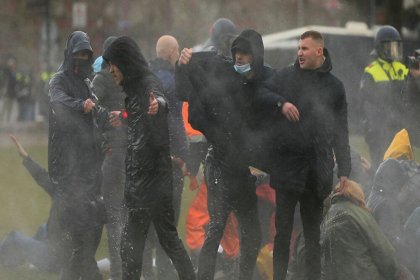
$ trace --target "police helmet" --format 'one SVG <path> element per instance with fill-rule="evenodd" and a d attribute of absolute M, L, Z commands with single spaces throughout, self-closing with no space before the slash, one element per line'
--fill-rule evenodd
<path fill-rule="evenodd" d="M 375 38 L 375 49 L 379 57 L 387 61 L 391 62 L 397 60 L 402 60 L 402 42 L 400 34 L 397 29 L 391 26 L 387 25 L 380 28 L 377 32 Z"/>

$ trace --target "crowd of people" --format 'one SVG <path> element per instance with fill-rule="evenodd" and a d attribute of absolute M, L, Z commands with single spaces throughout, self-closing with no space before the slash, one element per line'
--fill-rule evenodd
<path fill-rule="evenodd" d="M 263 39 L 257 31 L 248 28 L 239 33 L 234 23 L 222 17 L 213 24 L 210 39 L 198 47 L 180 49 L 176 38 L 165 34 L 156 42 L 156 58 L 148 62 L 135 40 L 127 36 L 111 36 L 104 41 L 102 54 L 95 59 L 88 35 L 80 30 L 68 36 L 62 64 L 49 83 L 49 107 L 48 172 L 33 161 L 16 139 L 12 137 L 26 168 L 51 197 L 51 209 L 47 222 L 33 238 L 13 231 L 0 245 L 0 264 L 11 267 L 29 261 L 40 270 L 58 273 L 61 280 L 103 279 L 95 257 L 104 225 L 107 229 L 111 280 L 163 279 L 199 280 L 230 279 L 250 280 L 263 279 L 420 279 L 418 258 L 420 239 L 420 166 L 415 162 L 410 137 L 417 140 L 418 124 L 410 120 L 417 114 L 419 65 L 408 68 L 400 62 L 402 47 L 399 32 L 391 26 L 380 27 L 375 39 L 374 61 L 365 68 L 360 94 L 364 134 L 370 150 L 372 165 L 349 146 L 349 138 L 346 93 L 342 82 L 332 72 L 333 63 L 321 33 L 313 29 L 302 33 L 299 39 L 295 63 L 283 69 L 275 69 L 265 64 Z M 198 192 L 187 214 L 185 246 L 178 234 L 177 227 L 185 181 Z"/>

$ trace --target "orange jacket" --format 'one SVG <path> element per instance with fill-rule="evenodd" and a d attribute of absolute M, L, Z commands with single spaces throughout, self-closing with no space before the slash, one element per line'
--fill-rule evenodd
<path fill-rule="evenodd" d="M 209 222 L 209 215 L 207 207 L 207 188 L 205 183 L 203 182 L 196 195 L 189 209 L 186 220 L 186 245 L 191 250 L 197 250 L 202 248 L 205 240 L 205 228 Z M 224 250 L 224 254 L 226 257 L 233 258 L 237 256 L 239 252 L 239 237 L 237 229 L 238 227 L 238 223 L 232 212 L 228 219 L 222 239 L 220 244 Z"/>

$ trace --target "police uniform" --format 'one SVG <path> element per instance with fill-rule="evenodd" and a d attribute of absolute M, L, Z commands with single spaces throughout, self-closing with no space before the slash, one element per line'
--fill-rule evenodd
<path fill-rule="evenodd" d="M 395 134 L 404 127 L 404 104 L 402 95 L 405 81 L 409 71 L 405 65 L 398 61 L 387 61 L 379 57 L 365 68 L 363 77 L 361 83 L 361 98 L 363 130 L 366 142 L 369 146 L 372 163 L 375 167 L 381 162 L 385 151 Z"/>

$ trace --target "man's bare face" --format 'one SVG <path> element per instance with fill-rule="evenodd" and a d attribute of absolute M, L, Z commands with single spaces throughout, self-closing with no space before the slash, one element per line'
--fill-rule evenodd
<path fill-rule="evenodd" d="M 299 64 L 301 69 L 316 69 L 320 67 L 322 63 L 323 52 L 322 51 L 322 46 L 311 38 L 312 37 L 308 37 L 299 41 L 298 50 L 298 58 Z"/>
<path fill-rule="evenodd" d="M 118 85 L 122 85 L 122 83 L 124 79 L 124 77 L 122 73 L 118 67 L 114 64 L 113 65 L 111 61 L 109 67 L 109 72 L 113 75 L 115 83 Z"/>

